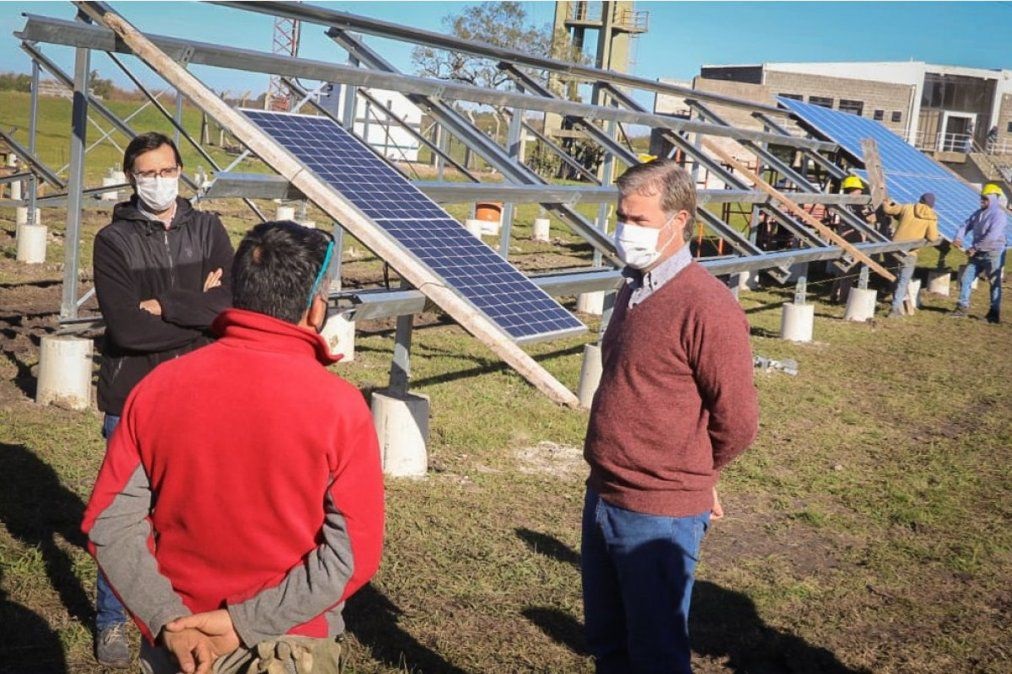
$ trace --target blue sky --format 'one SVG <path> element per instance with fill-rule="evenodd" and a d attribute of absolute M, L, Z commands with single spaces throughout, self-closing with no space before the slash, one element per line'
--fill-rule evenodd
<path fill-rule="evenodd" d="M 649 32 L 639 38 L 634 73 L 644 77 L 692 78 L 703 64 L 756 63 L 766 61 L 847 61 L 918 60 L 944 64 L 991 68 L 1012 68 L 1012 48 L 1008 48 L 1005 35 L 1012 24 L 1012 2 L 973 3 L 969 2 L 789 2 L 743 3 L 719 2 L 638 2 L 636 7 L 650 12 Z M 111 2 L 112 6 L 143 31 L 266 51 L 270 50 L 272 22 L 269 16 L 189 2 Z M 435 31 L 442 30 L 441 17 L 457 12 L 464 2 L 321 2 L 316 4 Z M 70 20 L 75 12 L 70 2 L 0 2 L 0 34 L 9 35 L 23 26 L 22 11 Z M 260 92 L 267 87 L 267 76 L 200 67 L 194 72 L 216 90 Z M 301 55 L 311 58 L 343 62 L 345 57 L 317 25 L 304 27 Z M 27 72 L 31 64 L 13 37 L 0 40 L 0 71 Z M 410 45 L 367 38 L 383 55 L 404 71 L 411 71 Z M 554 2 L 529 2 L 524 4 L 532 21 L 539 25 L 552 22 Z M 69 48 L 46 45 L 43 51 L 71 72 L 73 53 Z M 103 55 L 93 56 L 93 68 L 125 85 L 127 81 Z M 161 80 L 141 64 L 135 70 L 147 84 L 158 84 Z"/>

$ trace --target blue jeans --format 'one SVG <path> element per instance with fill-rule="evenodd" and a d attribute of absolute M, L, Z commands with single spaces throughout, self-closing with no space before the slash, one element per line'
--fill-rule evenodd
<path fill-rule="evenodd" d="M 709 511 L 690 517 L 665 517 L 634 512 L 608 504 L 588 487 L 584 506 L 581 556 L 586 640 L 589 651 L 595 657 L 597 674 L 626 673 L 691 673 L 688 622 L 691 594 L 700 545 L 709 524 Z"/>
<path fill-rule="evenodd" d="M 99 632 L 118 623 L 126 623 L 128 619 L 125 609 L 110 587 L 104 575 L 99 570 L 96 586 L 96 607 L 97 611 L 96 620 L 96 627 Z M 103 422 L 102 435 L 106 439 L 107 444 L 120 420 L 120 416 L 106 415 Z"/>
<path fill-rule="evenodd" d="M 983 275 L 987 277 L 990 289 L 990 302 L 989 313 L 998 316 L 1000 312 L 1002 290 L 1001 285 L 1001 272 L 1004 260 L 1004 251 L 995 251 L 991 252 L 976 252 L 968 261 L 960 281 L 960 293 L 957 305 L 966 310 L 970 305 L 971 285 L 978 276 Z"/>
<path fill-rule="evenodd" d="M 896 286 L 892 302 L 892 312 L 897 313 L 902 313 L 904 300 L 907 294 L 909 284 L 913 277 L 916 267 L 916 258 L 911 256 L 905 256 L 896 269 L 897 279 Z"/>

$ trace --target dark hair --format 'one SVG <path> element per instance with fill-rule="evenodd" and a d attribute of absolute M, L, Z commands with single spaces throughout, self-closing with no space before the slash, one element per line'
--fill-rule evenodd
<path fill-rule="evenodd" d="M 139 155 L 166 145 L 170 146 L 173 151 L 177 165 L 182 167 L 183 163 L 179 152 L 174 142 L 167 136 L 158 132 L 148 132 L 139 135 L 132 139 L 125 150 L 123 162 L 123 171 L 127 174 L 131 173 L 136 159 Z"/>
<path fill-rule="evenodd" d="M 247 233 L 239 245 L 234 257 L 232 271 L 233 307 L 258 312 L 296 325 L 306 310 L 312 288 L 324 262 L 330 240 L 323 232 L 304 227 L 291 221 L 277 221 L 258 224 Z"/>

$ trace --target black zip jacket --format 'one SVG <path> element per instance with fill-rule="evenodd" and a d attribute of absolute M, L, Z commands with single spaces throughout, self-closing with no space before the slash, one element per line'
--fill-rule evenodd
<path fill-rule="evenodd" d="M 126 399 L 133 387 L 158 364 L 193 350 L 211 341 L 207 330 L 219 312 L 231 305 L 231 270 L 233 250 L 227 234 L 217 214 L 194 210 L 186 199 L 177 198 L 177 210 L 169 230 L 160 222 L 151 221 L 137 209 L 137 196 L 115 206 L 111 223 L 100 230 L 95 239 L 93 263 L 97 299 L 106 325 L 98 387 L 99 409 L 111 415 L 120 415 Z M 208 274 L 218 268 L 222 268 L 221 286 L 204 293 L 203 286 Z M 157 298 L 163 315 L 157 316 L 139 308 L 141 301 Z"/>

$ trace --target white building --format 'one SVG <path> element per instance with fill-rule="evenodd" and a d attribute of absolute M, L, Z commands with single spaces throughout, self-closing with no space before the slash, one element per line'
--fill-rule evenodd
<path fill-rule="evenodd" d="M 418 162 L 419 143 L 400 123 L 392 120 L 381 110 L 360 95 L 356 99 L 356 110 L 354 126 L 354 133 L 391 161 Z M 370 88 L 369 93 L 383 106 L 392 111 L 394 115 L 416 131 L 420 131 L 422 112 L 401 93 Z M 319 103 L 339 119 L 343 119 L 345 87 L 338 83 L 334 83 L 320 95 Z"/>

